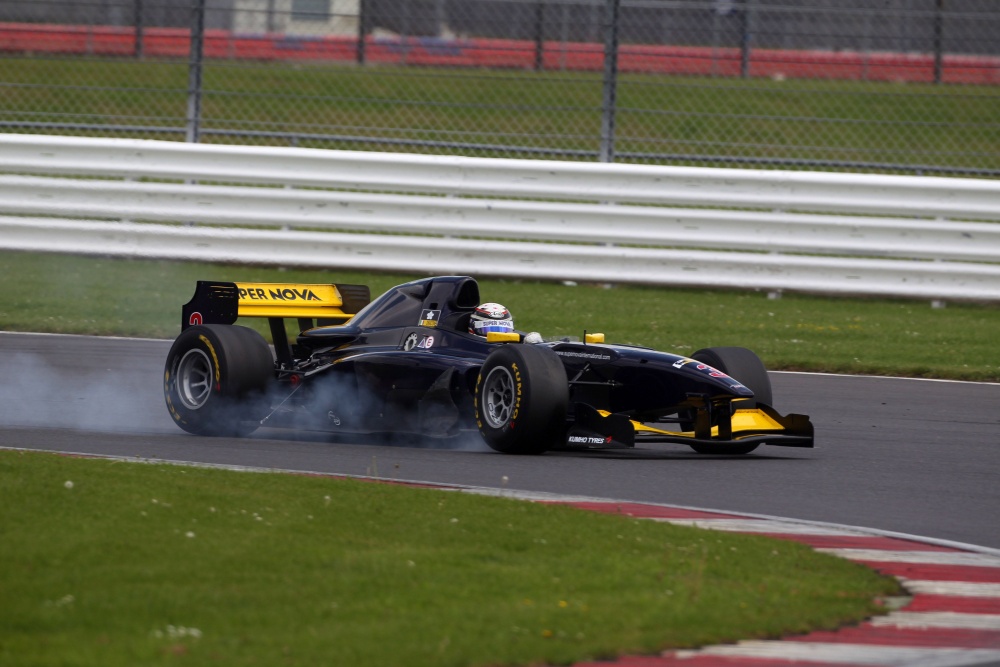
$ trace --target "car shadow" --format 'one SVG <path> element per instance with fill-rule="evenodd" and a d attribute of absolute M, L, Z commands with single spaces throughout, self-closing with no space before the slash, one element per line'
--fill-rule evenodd
<path fill-rule="evenodd" d="M 456 436 L 445 438 L 401 433 L 341 434 L 324 431 L 314 431 L 268 428 L 259 431 L 250 437 L 257 439 L 364 446 L 391 447 L 414 449 L 430 449 L 442 451 L 459 451 L 504 456 L 488 447 L 475 431 L 463 432 Z M 680 445 L 647 446 L 630 449 L 552 449 L 541 455 L 547 457 L 611 460 L 741 461 L 808 460 L 792 451 L 783 454 L 758 450 L 744 455 L 720 454 L 699 454 Z"/>
<path fill-rule="evenodd" d="M 746 454 L 702 454 L 692 451 L 685 451 L 681 449 L 662 449 L 636 448 L 634 449 L 604 450 L 554 450 L 547 452 L 545 456 L 558 456 L 574 458 L 582 458 L 612 460 L 666 460 L 689 461 L 730 461 L 734 460 L 745 461 L 791 460 L 797 460 L 802 457 L 776 455 L 772 453 L 762 453 L 758 451 Z"/>

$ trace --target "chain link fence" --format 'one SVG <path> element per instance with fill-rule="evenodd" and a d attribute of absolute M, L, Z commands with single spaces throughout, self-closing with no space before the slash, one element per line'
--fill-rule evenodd
<path fill-rule="evenodd" d="M 995 0 L 448 0 L 5 0 L 0 6 L 0 131 L 134 137 L 210 142 L 275 144 L 345 149 L 713 166 L 1000 176 L 1000 7 Z"/>

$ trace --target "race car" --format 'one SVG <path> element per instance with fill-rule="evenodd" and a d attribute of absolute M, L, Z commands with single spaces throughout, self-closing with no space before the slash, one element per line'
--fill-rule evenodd
<path fill-rule="evenodd" d="M 689 357 L 638 346 L 605 344 L 603 334 L 584 333 L 582 340 L 525 341 L 536 339 L 518 331 L 470 332 L 470 321 L 481 305 L 477 280 L 467 276 L 438 276 L 401 284 L 372 300 L 368 286 L 345 284 L 274 284 L 199 281 L 193 298 L 182 308 L 182 330 L 169 351 L 164 370 L 164 392 L 168 411 L 179 427 L 193 434 L 217 436 L 247 435 L 264 425 L 339 433 L 399 433 L 444 438 L 478 432 L 489 447 L 505 454 L 539 454 L 549 450 L 628 448 L 651 442 L 684 444 L 701 454 L 747 454 L 762 444 L 795 447 L 813 447 L 813 426 L 806 415 L 780 415 L 772 406 L 771 382 L 759 357 L 745 347 L 703 348 Z M 274 349 L 255 329 L 235 324 L 239 317 L 267 318 Z"/>

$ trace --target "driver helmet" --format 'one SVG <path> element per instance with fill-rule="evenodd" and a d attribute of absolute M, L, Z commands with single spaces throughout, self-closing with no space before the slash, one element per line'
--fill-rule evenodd
<path fill-rule="evenodd" d="M 471 316 L 469 327 L 469 332 L 484 337 L 490 332 L 515 332 L 513 318 L 509 310 L 501 304 L 490 302 L 479 305 Z"/>

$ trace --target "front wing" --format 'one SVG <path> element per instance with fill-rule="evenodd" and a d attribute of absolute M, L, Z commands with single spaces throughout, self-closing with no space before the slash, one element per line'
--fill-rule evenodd
<path fill-rule="evenodd" d="M 814 446 L 814 430 L 808 416 L 796 414 L 782 416 L 769 406 L 760 403 L 756 408 L 735 410 L 731 418 L 731 432 L 722 437 L 719 426 L 711 427 L 710 438 L 698 437 L 694 431 L 670 431 L 651 425 L 632 420 L 623 415 L 611 413 L 582 404 L 577 404 L 572 425 L 569 429 L 565 446 L 569 448 L 625 448 L 634 447 L 636 443 L 666 443 L 713 446 L 739 444 L 763 444 L 781 446 L 810 448 Z"/>

